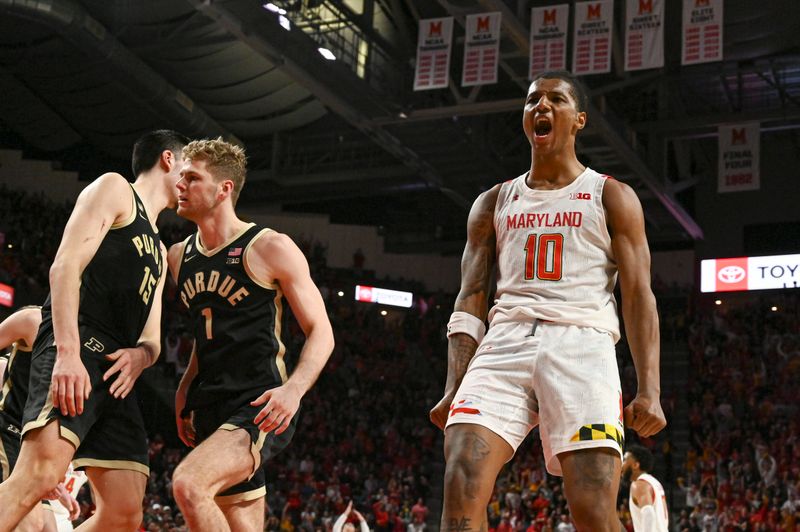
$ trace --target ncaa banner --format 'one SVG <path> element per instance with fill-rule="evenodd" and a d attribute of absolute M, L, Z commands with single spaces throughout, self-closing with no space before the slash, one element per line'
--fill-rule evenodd
<path fill-rule="evenodd" d="M 595 0 L 595 1 L 576 2 L 573 47 L 573 73 L 579 75 L 611 72 L 611 41 L 613 25 L 613 15 L 614 5 L 613 0 Z"/>
<path fill-rule="evenodd" d="M 452 47 L 453 17 L 420 20 L 414 86 L 414 91 L 442 88 L 446 88 L 449 83 L 450 60 Z"/>
<path fill-rule="evenodd" d="M 532 8 L 531 13 L 531 22 L 529 64 L 529 79 L 533 79 L 538 74 L 545 71 L 558 70 L 566 70 L 566 56 L 569 8 L 568 3 L 555 6 Z"/>
<path fill-rule="evenodd" d="M 625 67 L 626 71 L 656 68 L 661 68 L 664 64 L 664 0 L 626 0 Z"/>
<path fill-rule="evenodd" d="M 747 291 L 752 290 L 796 288 L 800 287 L 800 253 L 791 255 L 782 255 L 732 258 L 701 260 L 701 292 Z"/>
<path fill-rule="evenodd" d="M 718 193 L 756 190 L 760 188 L 760 122 L 751 123 L 728 126 L 720 126 L 718 130 L 719 139 L 718 188 Z"/>
<path fill-rule="evenodd" d="M 723 0 L 683 0 L 682 65 L 719 61 L 722 61 L 723 43 Z"/>
<path fill-rule="evenodd" d="M 471 86 L 497 83 L 497 79 L 499 59 L 499 49 L 502 17 L 500 12 L 467 15 L 465 23 L 466 27 L 465 44 L 462 77 L 462 86 Z"/>

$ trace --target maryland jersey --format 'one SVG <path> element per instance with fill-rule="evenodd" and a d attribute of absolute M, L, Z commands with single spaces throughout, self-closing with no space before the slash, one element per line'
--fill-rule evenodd
<path fill-rule="evenodd" d="M 30 348 L 23 348 L 16 342 L 12 345 L 3 379 L 2 393 L 0 391 L 0 410 L 5 416 L 5 422 L 16 424 L 17 429 L 21 428 L 23 413 L 28 394 L 28 386 L 31 362 L 31 353 Z"/>
<path fill-rule="evenodd" d="M 263 283 L 254 279 L 248 267 L 247 256 L 253 243 L 263 234 L 271 230 L 251 224 L 227 243 L 214 250 L 204 249 L 198 233 L 187 238 L 178 268 L 178 285 L 181 301 L 189 311 L 195 343 L 198 372 L 188 391 L 185 412 L 205 407 L 223 400 L 228 402 L 245 404 L 270 388 L 278 386 L 287 379 L 287 369 L 284 359 L 285 347 L 281 340 L 282 316 L 282 291 L 277 284 Z"/>
<path fill-rule="evenodd" d="M 526 185 L 526 174 L 501 185 L 495 208 L 494 220 L 497 250 L 497 292 L 495 304 L 489 315 L 490 323 L 535 318 L 561 323 L 598 328 L 610 332 L 616 342 L 619 338 L 619 320 L 613 292 L 617 277 L 617 269 L 612 249 L 602 201 L 603 188 L 607 178 L 588 168 L 570 184 L 558 190 L 534 190 Z"/>
<path fill-rule="evenodd" d="M 652 476 L 646 473 L 641 473 L 636 481 L 645 481 L 650 486 L 656 518 L 655 527 L 651 528 L 646 527 L 642 515 L 642 509 L 634 503 L 632 496 L 630 496 L 629 507 L 635 532 L 666 532 L 669 530 L 668 523 L 668 515 L 665 492 L 660 482 Z"/>
<path fill-rule="evenodd" d="M 158 282 L 164 270 L 159 236 L 152 226 L 142 203 L 132 186 L 133 201 L 132 210 L 128 220 L 112 225 L 92 259 L 84 270 L 81 279 L 78 324 L 107 335 L 123 347 L 132 347 L 137 344 L 149 315 Z M 49 295 L 43 309 L 43 329 L 52 329 L 51 318 L 51 303 Z"/>

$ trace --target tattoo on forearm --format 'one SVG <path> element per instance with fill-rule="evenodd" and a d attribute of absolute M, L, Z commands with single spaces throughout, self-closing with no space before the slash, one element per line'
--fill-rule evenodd
<path fill-rule="evenodd" d="M 477 349 L 477 342 L 472 338 L 465 334 L 457 334 L 452 337 L 449 344 L 449 350 L 450 366 L 456 371 L 458 376 L 463 376 L 469 363 L 473 357 Z"/>

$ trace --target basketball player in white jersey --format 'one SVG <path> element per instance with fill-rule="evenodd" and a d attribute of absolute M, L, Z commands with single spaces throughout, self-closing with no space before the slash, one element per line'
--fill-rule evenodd
<path fill-rule="evenodd" d="M 59 499 L 55 500 L 49 501 L 49 507 L 54 518 L 53 524 L 51 529 L 45 528 L 45 532 L 71 532 L 73 529 L 72 521 L 76 519 L 80 513 L 80 506 L 76 499 L 81 487 L 88 481 L 88 475 L 83 471 L 75 470 L 71 464 L 70 465 L 64 480 L 59 486 L 60 495 Z"/>
<path fill-rule="evenodd" d="M 607 531 L 620 529 L 615 506 L 619 483 L 624 435 L 622 397 L 614 346 L 620 335 L 614 289 L 619 276 L 627 335 L 638 378 L 638 394 L 624 410 L 625 424 L 645 437 L 656 433 L 666 425 L 659 399 L 659 333 L 655 299 L 650 287 L 650 258 L 640 202 L 630 187 L 585 167 L 575 156 L 575 136 L 587 124 L 586 97 L 578 81 L 565 71 L 542 74 L 531 83 L 524 107 L 523 127 L 531 147 L 531 170 L 478 196 L 469 214 L 467 243 L 462 261 L 461 287 L 448 328 L 448 372 L 444 396 L 431 411 L 431 420 L 445 431 L 446 472 L 442 531 L 487 530 L 487 506 L 498 473 L 530 431 L 538 424 L 548 472 L 564 476 L 564 490 L 577 530 Z M 484 329 L 493 269 L 497 270 L 496 303 L 488 314 L 489 330 Z"/>
<path fill-rule="evenodd" d="M 622 477 L 631 483 L 630 487 L 629 506 L 635 532 L 667 532 L 669 519 L 665 492 L 660 482 L 654 477 L 648 473 L 653 467 L 654 458 L 649 450 L 640 445 L 627 446 L 622 465 Z"/>

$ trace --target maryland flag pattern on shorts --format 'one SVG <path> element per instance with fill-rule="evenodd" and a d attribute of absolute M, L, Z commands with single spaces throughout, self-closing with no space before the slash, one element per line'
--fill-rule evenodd
<path fill-rule="evenodd" d="M 613 424 L 589 424 L 581 427 L 570 440 L 572 442 L 582 441 L 603 440 L 607 439 L 615 441 L 622 449 L 624 444 L 624 434 Z"/>

